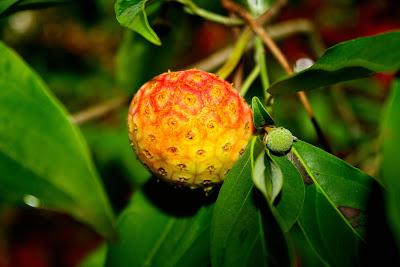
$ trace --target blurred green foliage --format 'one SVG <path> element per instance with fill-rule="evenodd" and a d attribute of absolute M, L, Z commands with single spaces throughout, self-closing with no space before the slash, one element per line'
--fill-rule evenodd
<path fill-rule="evenodd" d="M 245 51 L 239 65 L 243 66 L 243 81 L 256 66 L 263 71 L 250 86 L 246 99 L 253 99 L 253 111 L 258 134 L 265 134 L 263 126 L 284 126 L 300 139 L 318 145 L 316 133 L 308 117 L 294 94 L 283 94 L 319 88 L 308 92 L 317 120 L 328 139 L 335 156 L 303 141 L 297 141 L 289 154 L 280 157 L 267 152 L 261 138 L 255 137 L 244 154 L 226 178 L 221 190 L 217 189 L 208 196 L 201 192 L 172 187 L 156 181 L 137 159 L 129 145 L 126 126 L 127 101 L 119 108 L 76 127 L 72 122 L 76 116 L 116 98 L 130 99 L 143 83 L 160 73 L 187 67 L 223 46 L 235 44 L 230 28 L 214 25 L 193 14 L 183 1 L 112 1 L 2 0 L 0 4 L 0 53 L 0 201 L 36 206 L 38 199 L 41 206 L 68 213 L 89 224 L 100 233 L 109 238 L 117 230 L 119 238 L 101 246 L 83 262 L 82 266 L 245 266 L 253 265 L 272 266 L 359 266 L 379 258 L 396 258 L 398 249 L 389 237 L 393 233 L 399 243 L 399 220 L 397 138 L 400 127 L 398 121 L 398 81 L 388 90 L 392 75 L 366 77 L 375 72 L 399 70 L 399 31 L 346 42 L 330 48 L 312 67 L 290 77 L 286 76 L 269 52 L 261 53 L 252 47 Z M 317 8 L 306 1 L 291 1 L 281 19 L 291 20 L 293 11 L 325 14 L 320 29 L 327 41 L 339 39 L 344 36 L 329 36 L 323 26 L 332 27 L 355 18 L 342 13 L 347 9 L 352 15 L 361 12 L 356 1 L 328 1 Z M 301 49 L 306 38 L 286 37 L 279 44 L 292 62 L 313 49 Z M 263 14 L 275 1 L 239 0 L 253 15 Z M 218 1 L 196 0 L 198 7 L 224 17 L 230 16 Z M 271 102 L 265 101 L 266 77 L 272 82 L 271 93 L 279 93 Z M 0 259 L 8 241 L 7 226 L 1 234 Z M 376 226 L 382 234 L 378 243 L 372 234 L 375 230 L 368 225 Z M 118 215 L 118 223 L 114 230 L 110 205 Z M 369 214 L 386 210 L 387 217 L 372 218 Z M 387 203 L 380 202 L 376 192 L 382 192 Z M 331 20 L 325 19 L 330 12 L 337 15 Z M 390 93 L 384 114 L 381 109 Z M 10 50 L 12 46 L 26 63 Z M 55 7 L 33 11 L 29 8 Z M 232 73 L 227 79 L 232 80 L 238 75 Z"/>
<path fill-rule="evenodd" d="M 112 238 L 114 234 L 113 223 L 114 218 L 108 202 L 91 161 L 83 139 L 75 126 L 71 124 L 65 111 L 49 92 L 42 80 L 11 50 L 4 45 L 0 43 L 0 51 L 2 55 L 0 63 L 0 85 L 3 89 L 0 99 L 2 108 L 0 114 L 1 121 L 0 168 L 2 175 L 0 180 L 2 195 L 9 200 L 20 202 L 25 201 L 28 205 L 59 210 L 68 212 L 78 219 L 90 224 L 107 238 Z M 86 194 L 90 190 L 92 195 Z"/>

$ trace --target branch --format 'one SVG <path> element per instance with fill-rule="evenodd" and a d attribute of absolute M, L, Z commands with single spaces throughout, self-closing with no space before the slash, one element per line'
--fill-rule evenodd
<path fill-rule="evenodd" d="M 243 54 L 247 47 L 252 35 L 251 31 L 247 29 L 245 29 L 240 36 L 237 41 L 234 47 L 230 56 L 223 66 L 218 70 L 216 74 L 221 77 L 221 78 L 226 79 L 236 67 L 242 57 Z"/>
<path fill-rule="evenodd" d="M 269 26 L 267 30 L 268 34 L 275 40 L 279 40 L 284 39 L 292 35 L 300 33 L 309 33 L 313 29 L 311 24 L 307 20 L 301 19 L 294 19 Z M 116 99 L 95 105 L 84 110 L 76 113 L 71 116 L 71 120 L 76 124 L 80 125 L 92 120 L 103 118 L 112 112 L 124 106 L 124 104 L 118 105 L 112 105 L 112 103 L 117 103 L 121 97 L 116 98 Z M 221 49 L 207 57 L 191 65 L 184 67 L 186 69 L 197 68 L 206 71 L 212 71 L 225 62 L 230 56 L 233 50 L 233 46 L 228 46 Z M 284 1 L 279 1 L 280 5 L 276 5 L 270 9 L 259 18 L 257 21 L 264 22 L 271 18 L 275 17 L 278 12 L 281 8 Z M 249 42 L 246 48 L 247 51 L 254 46 L 254 42 Z M 130 98 L 125 95 L 125 103 L 129 103 Z"/>
<path fill-rule="evenodd" d="M 264 43 L 269 49 L 280 65 L 281 65 L 288 75 L 292 75 L 294 73 L 287 59 L 268 33 L 264 29 L 260 23 L 254 19 L 250 13 L 245 10 L 242 6 L 237 4 L 230 0 L 221 0 L 224 7 L 228 10 L 237 14 L 244 19 L 250 28 L 257 34 L 258 34 Z M 304 91 L 297 92 L 297 94 L 309 117 L 315 129 L 320 142 L 328 152 L 332 151 L 325 136 L 315 117 L 315 115 L 307 96 Z"/>
<path fill-rule="evenodd" d="M 253 19 L 252 15 L 246 11 L 243 7 L 235 3 L 230 0 L 222 0 L 222 5 L 228 10 L 236 13 L 244 19 L 248 25 L 255 33 L 259 35 L 262 40 L 271 51 L 274 56 L 282 66 L 289 75 L 294 73 L 285 57 L 281 51 L 269 35 L 263 28 L 260 23 Z"/>
<path fill-rule="evenodd" d="M 312 31 L 311 24 L 307 20 L 303 19 L 296 19 L 282 22 L 269 26 L 267 30 L 268 34 L 275 40 L 281 40 L 291 36 L 295 34 L 308 33 Z M 207 71 L 211 71 L 224 63 L 229 57 L 232 54 L 233 48 L 232 44 L 215 52 L 206 58 L 199 61 L 191 65 L 184 67 L 189 69 L 192 68 L 196 68 Z M 254 42 L 249 42 L 246 48 L 246 51 L 250 49 L 254 46 Z"/>
<path fill-rule="evenodd" d="M 240 95 L 244 97 L 246 94 L 248 90 L 257 77 L 260 73 L 260 66 L 258 65 L 256 65 L 247 77 L 245 81 L 241 87 L 240 90 Z"/>
<path fill-rule="evenodd" d="M 111 112 L 124 106 L 129 103 L 129 97 L 125 96 L 121 97 L 119 97 L 99 104 L 78 112 L 71 115 L 71 121 L 76 124 L 79 125 L 92 120 L 101 118 L 105 116 Z"/>
<path fill-rule="evenodd" d="M 244 61 L 242 60 L 237 67 L 233 75 L 232 84 L 233 82 L 233 87 L 237 89 L 238 90 L 242 87 L 243 81 L 244 63 Z"/>
<path fill-rule="evenodd" d="M 228 77 L 236 67 L 239 62 L 249 43 L 252 37 L 252 33 L 250 28 L 246 27 L 242 32 L 235 45 L 233 49 L 230 57 L 221 68 L 217 71 L 217 75 L 224 79 Z M 282 7 L 286 4 L 286 0 L 279 0 L 277 3 L 258 18 L 258 23 L 261 25 L 268 22 L 274 18 L 278 14 Z"/>

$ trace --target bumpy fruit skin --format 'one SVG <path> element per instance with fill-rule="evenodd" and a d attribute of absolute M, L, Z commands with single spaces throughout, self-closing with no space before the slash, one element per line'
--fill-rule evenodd
<path fill-rule="evenodd" d="M 286 154 L 291 148 L 293 144 L 294 138 L 291 132 L 287 129 L 282 127 L 279 127 L 272 130 L 265 137 L 264 142 L 265 142 L 268 149 L 272 152 L 278 154 Z"/>
<path fill-rule="evenodd" d="M 230 84 L 213 74 L 198 70 L 190 70 L 164 73 L 154 78 L 142 86 L 133 99 L 130 106 L 128 117 L 129 138 L 140 160 L 157 176 L 164 180 L 180 185 L 185 185 L 193 188 L 202 187 L 209 187 L 222 181 L 244 150 L 254 131 L 251 110 L 244 100 Z"/>

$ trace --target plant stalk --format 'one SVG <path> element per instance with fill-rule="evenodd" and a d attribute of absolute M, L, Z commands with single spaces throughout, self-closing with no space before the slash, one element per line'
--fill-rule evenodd
<path fill-rule="evenodd" d="M 283 68 L 288 75 L 293 75 L 294 73 L 288 61 L 280 49 L 270 36 L 258 22 L 254 19 L 250 13 L 245 10 L 242 6 L 230 0 L 221 0 L 224 7 L 228 10 L 237 14 L 244 19 L 249 27 L 261 38 L 264 43 L 269 49 L 278 62 Z M 314 112 L 306 94 L 303 90 L 297 93 L 297 94 L 314 128 L 321 144 L 325 149 L 326 151 L 330 152 L 332 151 L 330 147 L 329 143 L 316 119 Z"/>

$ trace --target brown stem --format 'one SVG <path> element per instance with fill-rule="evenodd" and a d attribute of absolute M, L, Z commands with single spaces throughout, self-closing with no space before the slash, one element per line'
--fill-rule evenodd
<path fill-rule="evenodd" d="M 277 0 L 271 7 L 258 18 L 257 17 L 257 22 L 261 25 L 262 25 L 270 21 L 278 15 L 281 11 L 284 6 L 286 6 L 286 5 L 288 1 L 286 0 Z"/>
<path fill-rule="evenodd" d="M 264 29 L 260 23 L 254 19 L 250 13 L 245 10 L 242 6 L 230 0 L 221 0 L 223 6 L 228 10 L 237 14 L 244 19 L 248 26 L 257 34 L 258 34 L 264 43 L 269 49 L 280 65 L 281 65 L 288 75 L 292 75 L 294 73 L 288 61 L 280 49 L 276 44 L 268 33 Z M 297 94 L 309 117 L 315 129 L 320 142 L 329 153 L 331 150 L 329 145 L 327 139 L 323 133 L 321 128 L 316 120 L 315 115 L 306 94 L 303 90 L 297 93 Z"/>
<path fill-rule="evenodd" d="M 242 63 L 241 61 L 234 72 L 233 79 L 234 89 L 235 87 L 238 91 L 241 88 L 243 80 L 244 66 L 243 60 L 242 58 Z M 232 29 L 231 30 L 235 39 L 238 39 L 240 35 L 240 31 L 241 31 L 240 27 L 232 27 Z M 231 12 L 229 15 L 232 17 L 234 17 L 237 15 Z"/>
<path fill-rule="evenodd" d="M 236 68 L 236 69 L 233 76 L 233 81 L 234 89 L 235 87 L 238 91 L 242 87 L 243 79 L 244 65 L 243 60 Z"/>
<path fill-rule="evenodd" d="M 310 20 L 302 18 L 298 18 L 300 19 L 295 19 L 284 21 L 268 27 L 267 32 L 275 41 L 286 38 L 298 33 L 304 33 L 308 39 L 309 44 L 313 52 L 317 57 L 321 56 L 325 49 L 325 47 L 322 41 L 320 36 L 317 32 L 314 24 Z"/>
<path fill-rule="evenodd" d="M 295 34 L 308 33 L 311 31 L 311 24 L 307 20 L 303 19 L 288 20 L 290 21 L 281 22 L 269 26 L 267 30 L 268 34 L 275 40 L 281 40 L 291 36 Z M 201 69 L 207 71 L 211 71 L 223 64 L 226 60 L 232 53 L 233 46 L 230 45 L 215 52 L 209 56 L 189 66 L 185 66 L 184 69 L 196 68 Z M 250 49 L 255 44 L 251 41 L 246 49 Z M 270 13 L 266 12 L 265 14 L 271 14 L 274 12 Z M 320 49 L 317 50 L 320 51 Z"/>
<path fill-rule="evenodd" d="M 281 51 L 269 35 L 263 28 L 261 24 L 254 19 L 251 14 L 246 11 L 243 7 L 235 3 L 230 0 L 222 0 L 222 5 L 228 10 L 236 13 L 244 19 L 248 25 L 255 33 L 259 35 L 262 40 L 271 51 L 272 53 L 288 74 L 293 74 L 293 71 L 285 57 Z"/>
<path fill-rule="evenodd" d="M 79 125 L 92 120 L 95 119 L 101 118 L 105 116 L 111 112 L 119 108 L 124 106 L 129 102 L 129 98 L 126 96 L 122 96 L 99 104 L 88 108 L 84 110 L 80 111 L 76 113 L 71 116 L 71 121 L 76 124 Z"/>
<path fill-rule="evenodd" d="M 280 40 L 288 37 L 294 34 L 303 33 L 308 33 L 312 29 L 310 23 L 303 19 L 297 19 L 278 23 L 268 27 L 267 32 L 274 40 Z M 78 124 L 83 124 L 89 121 L 101 118 L 118 109 L 124 105 L 110 105 L 110 103 L 117 102 L 119 98 L 95 105 L 77 113 L 72 115 L 71 120 Z M 211 71 L 225 62 L 232 52 L 232 46 L 228 46 L 217 51 L 206 58 L 199 61 L 189 66 L 183 67 L 186 69 L 196 68 L 207 71 Z M 260 23 L 264 23 L 278 14 L 280 9 L 283 7 L 285 1 L 278 1 L 279 5 L 274 6 L 257 19 Z M 254 44 L 249 42 L 249 46 L 245 49 L 250 49 Z M 125 103 L 129 103 L 129 97 L 125 96 Z M 104 110 L 101 112 L 98 110 Z"/>

